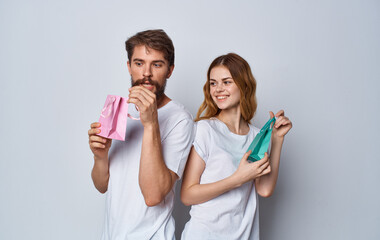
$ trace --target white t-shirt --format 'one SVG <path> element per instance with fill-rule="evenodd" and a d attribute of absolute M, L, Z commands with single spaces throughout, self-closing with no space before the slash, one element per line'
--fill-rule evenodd
<path fill-rule="evenodd" d="M 127 122 L 126 141 L 120 141 L 113 140 L 109 155 L 109 169 L 110 175 L 106 200 L 105 222 L 102 240 L 116 240 L 135 239 L 139 240 L 152 239 L 175 239 L 174 233 L 175 227 L 174 220 L 171 215 L 174 201 L 174 193 L 175 185 L 159 205 L 152 207 L 146 205 L 138 183 L 138 174 L 140 165 L 141 147 L 143 135 L 143 126 L 140 121 L 128 118 Z M 171 101 L 158 110 L 158 119 L 160 130 L 163 157 L 167 167 L 181 178 L 191 146 L 194 135 L 194 124 L 190 113 L 179 103 L 174 101 Z M 132 117 L 139 118 L 139 113 L 133 104 L 129 104 L 128 112 Z"/>
<path fill-rule="evenodd" d="M 190 211 L 191 219 L 187 223 L 182 234 L 182 240 L 195 239 L 193 240 L 208 239 L 226 240 L 241 239 L 259 240 L 258 201 L 257 194 L 255 188 L 254 181 L 250 181 L 215 198 L 200 204 L 193 205 Z M 196 151 L 206 164 L 204 171 L 200 179 L 200 184 L 212 183 L 221 180 L 230 176 L 235 172 L 241 159 L 259 130 L 250 124 L 250 129 L 248 135 L 239 135 L 232 133 L 224 123 L 214 117 L 210 119 L 197 122 L 196 136 L 193 144 Z"/>

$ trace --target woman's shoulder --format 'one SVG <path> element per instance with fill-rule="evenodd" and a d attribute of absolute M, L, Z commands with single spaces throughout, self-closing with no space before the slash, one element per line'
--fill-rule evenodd
<path fill-rule="evenodd" d="M 200 120 L 195 123 L 196 129 L 196 133 L 202 135 L 206 135 L 204 134 L 210 135 L 214 135 L 218 128 L 215 118 L 211 118 L 209 119 L 204 119 Z"/>
<path fill-rule="evenodd" d="M 215 128 L 215 118 L 211 118 L 207 119 L 203 119 L 196 122 L 196 126 L 203 129 L 211 129 Z"/>

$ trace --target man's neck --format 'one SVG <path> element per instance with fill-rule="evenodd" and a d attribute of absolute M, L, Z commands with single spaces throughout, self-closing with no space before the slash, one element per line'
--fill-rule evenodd
<path fill-rule="evenodd" d="M 158 99 L 157 100 L 157 109 L 158 109 L 164 106 L 172 100 L 164 94 Z"/>

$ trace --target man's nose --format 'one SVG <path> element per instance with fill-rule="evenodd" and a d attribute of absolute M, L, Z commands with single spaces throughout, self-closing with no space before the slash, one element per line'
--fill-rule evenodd
<path fill-rule="evenodd" d="M 151 77 L 152 75 L 151 66 L 145 66 L 143 75 L 145 76 L 143 77 Z"/>

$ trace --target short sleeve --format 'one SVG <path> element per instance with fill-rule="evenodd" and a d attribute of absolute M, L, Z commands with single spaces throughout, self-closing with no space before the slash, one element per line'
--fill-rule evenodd
<path fill-rule="evenodd" d="M 177 123 L 171 130 L 169 134 L 163 139 L 162 143 L 163 155 L 166 166 L 172 171 L 176 173 L 180 179 L 182 176 L 186 163 L 194 137 L 195 133 L 194 128 L 194 123 L 191 118 L 185 118 Z"/>
<path fill-rule="evenodd" d="M 196 131 L 194 140 L 193 145 L 196 151 L 203 161 L 207 162 L 209 155 L 209 149 L 211 142 L 210 131 L 210 127 L 206 120 L 202 120 L 197 122 L 196 127 Z"/>

